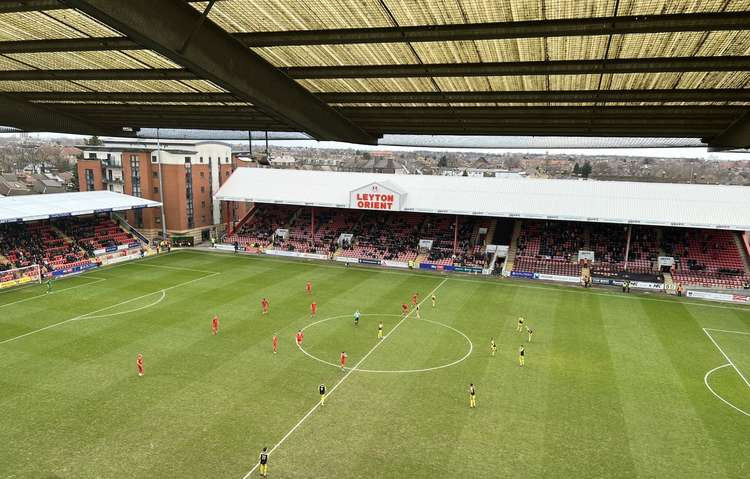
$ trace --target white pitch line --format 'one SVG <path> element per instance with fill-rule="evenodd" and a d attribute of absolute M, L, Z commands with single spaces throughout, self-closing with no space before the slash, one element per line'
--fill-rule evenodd
<path fill-rule="evenodd" d="M 88 315 L 79 319 L 95 319 L 104 318 L 134 313 L 154 306 L 158 304 L 164 300 L 166 296 L 166 291 L 161 290 L 161 296 L 155 301 L 147 305 L 142 306 L 134 309 L 118 312 L 100 315 Z"/>
<path fill-rule="evenodd" d="M 732 366 L 737 373 L 742 379 L 750 389 L 750 383 L 744 375 L 737 367 L 731 359 L 723 350 L 710 334 L 706 328 L 702 328 L 704 332 L 715 346 L 725 358 L 727 360 L 728 364 Z"/>
<path fill-rule="evenodd" d="M 363 356 L 329 391 L 326 396 L 328 398 L 357 368 L 361 364 L 377 349 L 379 345 L 383 343 L 416 309 L 412 308 L 394 327 Z M 294 425 L 268 453 L 269 456 L 280 446 L 284 443 L 287 438 L 319 407 L 320 403 L 316 402 L 314 406 Z M 444 278 L 419 304 L 420 306 L 446 282 L 448 278 Z M 260 466 L 257 461 L 250 471 L 241 478 L 246 479 Z"/>
<path fill-rule="evenodd" d="M 189 268 L 178 267 L 162 265 L 146 264 L 130 263 L 135 266 L 140 266 L 153 268 L 157 268 L 173 270 L 182 271 L 198 272 L 206 274 L 212 273 L 216 273 L 215 271 L 211 271 Z"/>
<path fill-rule="evenodd" d="M 726 309 L 744 312 L 750 312 L 750 306 L 736 306 L 712 304 L 702 300 L 674 300 L 649 297 L 641 294 L 631 295 L 621 295 L 616 292 L 601 292 L 579 289 L 564 285 L 537 286 L 526 284 L 522 281 L 508 280 L 476 280 L 455 275 L 449 281 L 456 281 L 505 287 L 512 287 L 566 293 L 583 294 L 627 300 L 639 300 L 655 302 L 669 303 L 677 305 Z M 306 262 L 292 259 L 288 260 L 277 257 L 264 257 L 259 255 L 241 254 L 236 257 L 254 260 L 300 264 L 313 267 L 342 269 L 342 266 L 326 264 L 320 262 Z M 431 273 L 419 273 L 382 268 L 358 266 L 354 271 L 370 271 L 388 274 L 423 277 L 429 277 Z M 218 255 L 225 254 L 219 251 L 189 250 L 185 249 L 178 251 L 191 254 Z"/>
<path fill-rule="evenodd" d="M 81 287 L 88 286 L 99 283 L 106 280 L 105 278 L 96 278 L 95 281 L 87 282 L 87 283 L 52 291 L 50 293 L 46 293 L 26 298 L 12 302 L 8 303 L 0 304 L 0 308 L 12 305 L 21 303 L 35 299 L 43 297 L 50 297 L 50 295 L 56 294 Z"/>
<path fill-rule="evenodd" d="M 711 393 L 715 395 L 716 397 L 727 405 L 739 412 L 745 415 L 750 417 L 750 413 L 747 412 L 737 407 L 725 399 L 713 390 L 713 388 L 709 385 L 708 378 L 712 373 L 722 368 L 727 367 L 732 365 L 729 364 L 724 364 L 713 369 L 707 372 L 704 377 L 704 383 Z"/>
<path fill-rule="evenodd" d="M 133 298 L 87 313 L 75 317 L 34 330 L 15 337 L 0 341 L 0 345 L 1 345 L 44 331 L 67 323 L 73 321 L 79 320 L 106 310 L 144 298 L 160 292 L 165 292 L 180 287 L 220 274 L 217 272 L 181 283 Z"/>
<path fill-rule="evenodd" d="M 462 357 L 451 362 L 439 366 L 415 369 L 391 370 L 358 369 L 359 372 L 373 373 L 390 373 L 399 374 L 428 372 L 447 368 L 460 363 L 467 359 L 473 351 L 474 345 L 468 336 L 459 330 L 449 325 L 424 318 L 417 320 L 418 324 L 425 322 L 445 327 L 455 332 L 464 338 L 469 345 L 468 351 Z M 300 351 L 309 357 L 319 362 L 339 369 L 341 366 L 332 362 L 324 360 L 313 355 L 306 350 L 297 343 L 295 343 Z M 323 319 L 310 324 L 302 328 L 303 333 L 307 329 L 318 324 L 331 320 L 352 317 L 349 315 L 341 315 Z M 363 313 L 363 316 L 371 317 L 374 316 L 401 316 L 398 314 L 367 314 Z M 347 370 L 352 368 L 343 368 Z"/>
<path fill-rule="evenodd" d="M 711 328 L 702 328 L 708 331 L 713 331 L 729 333 L 737 334 L 750 335 L 750 332 L 739 331 L 731 330 L 727 330 Z"/>

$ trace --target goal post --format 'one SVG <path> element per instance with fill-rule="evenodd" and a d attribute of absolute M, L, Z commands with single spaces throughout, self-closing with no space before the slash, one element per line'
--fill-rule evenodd
<path fill-rule="evenodd" d="M 0 290 L 36 283 L 41 283 L 41 270 L 40 266 L 35 264 L 30 266 L 1 271 L 0 272 Z"/>

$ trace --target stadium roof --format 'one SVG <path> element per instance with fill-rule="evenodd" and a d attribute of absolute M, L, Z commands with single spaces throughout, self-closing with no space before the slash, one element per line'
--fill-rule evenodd
<path fill-rule="evenodd" d="M 0 223 L 40 220 L 59 217 L 85 215 L 100 212 L 118 211 L 162 206 L 159 202 L 108 191 L 93 191 L 91 192 L 79 192 L 29 195 L 0 198 Z"/>
<path fill-rule="evenodd" d="M 741 186 L 531 179 L 486 178 L 327 172 L 247 168 L 238 168 L 215 195 L 218 200 L 243 201 L 346 208 L 355 207 L 356 193 L 389 190 L 397 195 L 398 210 L 405 211 L 484 216 L 690 227 L 750 231 L 750 188 Z"/>
<path fill-rule="evenodd" d="M 747 147 L 750 143 L 750 0 L 506 0 L 502 2 L 459 0 L 421 1 L 385 0 L 238 0 L 194 1 L 20 0 L 0 2 L 0 124 L 27 130 L 116 135 L 139 128 L 195 128 L 221 130 L 263 130 L 306 133 L 317 139 L 369 144 L 388 134 L 685 138 L 705 140 L 711 147 Z"/>

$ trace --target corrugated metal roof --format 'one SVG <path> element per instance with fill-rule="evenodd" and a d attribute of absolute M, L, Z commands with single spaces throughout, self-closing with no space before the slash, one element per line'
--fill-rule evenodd
<path fill-rule="evenodd" d="M 598 17 L 653 16 L 743 12 L 750 15 L 750 0 L 254 0 L 224 0 L 215 2 L 207 18 L 238 38 L 260 32 L 306 32 L 312 30 L 392 28 L 520 22 L 565 20 L 580 21 Z M 443 41 L 401 41 L 400 36 L 381 43 L 327 44 L 284 44 L 249 47 L 277 68 L 440 64 L 447 65 L 522 62 L 541 62 L 730 57 L 750 56 L 750 33 L 744 23 L 735 30 L 711 29 L 648 33 L 547 35 L 543 32 L 524 37 Z M 634 105 L 748 105 L 746 100 L 611 102 L 595 99 L 598 91 L 748 89 L 750 68 L 738 65 L 727 71 L 664 71 L 654 72 L 527 75 L 439 76 L 419 75 L 403 78 L 297 78 L 297 82 L 312 93 L 358 92 L 542 92 L 575 91 L 591 92 L 592 100 L 576 102 L 554 101 L 534 102 L 545 106 Z M 23 92 L 158 93 L 203 93 L 226 92 L 227 82 L 202 80 L 200 68 L 185 72 L 184 79 L 51 79 L 62 71 L 184 69 L 169 52 L 175 49 L 149 45 L 171 58 L 132 42 L 128 45 L 88 51 L 53 51 L 11 50 L 0 54 L 0 72 L 43 71 L 46 77 L 26 80 L 0 79 L 0 91 L 11 94 Z M 102 39 L 129 40 L 111 26 L 76 9 L 57 8 L 49 10 L 0 14 L 0 42 Z M 67 100 L 47 100 L 44 107 L 88 121 L 115 127 L 162 124 L 168 127 L 179 126 L 179 118 L 115 114 L 103 119 L 80 109 L 66 109 Z M 645 125 L 667 137 L 710 138 L 720 130 L 695 121 L 695 128 L 681 130 L 673 126 Z M 245 118 L 219 118 L 192 114 L 189 124 L 209 128 L 248 128 Z M 436 128 L 435 133 L 487 133 L 500 128 L 497 124 L 472 127 L 457 116 L 448 132 L 426 123 L 425 129 Z M 414 125 L 366 123 L 358 119 L 355 123 L 375 135 L 386 133 L 416 133 Z M 281 130 L 298 128 L 284 116 L 267 111 L 277 124 L 256 122 L 251 127 Z M 582 135 L 596 135 L 596 118 L 588 115 L 573 127 Z M 401 102 L 357 102 L 360 106 L 432 105 L 405 99 Z M 138 105 L 211 104 L 203 102 L 162 102 L 140 99 Z M 492 101 L 441 103 L 450 106 L 496 106 Z M 543 122 L 529 134 L 571 134 L 567 129 L 545 131 Z M 202 13 L 209 2 L 193 2 L 189 4 Z M 649 131 L 644 127 L 632 134 L 645 137 Z M 614 127 L 607 135 L 625 134 Z M 249 97 L 230 92 L 246 103 Z M 89 102 L 102 105 L 105 97 Z M 502 105 L 529 105 L 519 101 Z M 723 125 L 727 129 L 737 117 Z M 154 17 L 160 14 L 155 3 Z"/>
<path fill-rule="evenodd" d="M 73 216 L 91 214 L 97 211 L 117 211 L 148 207 L 159 207 L 161 203 L 150 200 L 108 191 L 94 191 L 90 192 L 80 192 L 49 194 L 43 194 L 7 197 L 0 199 L 0 222 L 31 221 L 60 216 Z"/>
<path fill-rule="evenodd" d="M 355 173 L 238 168 L 215 195 L 219 200 L 308 205 L 348 208 L 350 204 L 350 192 L 373 183 L 388 184 L 405 193 L 401 210 L 435 213 L 633 224 L 642 224 L 741 230 L 750 230 L 750 187 L 737 186 L 560 180 L 456 177 Z"/>

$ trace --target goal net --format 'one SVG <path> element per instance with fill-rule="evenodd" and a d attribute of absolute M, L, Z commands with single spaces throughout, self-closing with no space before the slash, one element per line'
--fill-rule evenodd
<path fill-rule="evenodd" d="M 6 289 L 23 285 L 35 283 L 41 283 L 41 273 L 39 265 L 32 265 L 25 267 L 1 271 L 0 272 L 0 290 Z"/>

